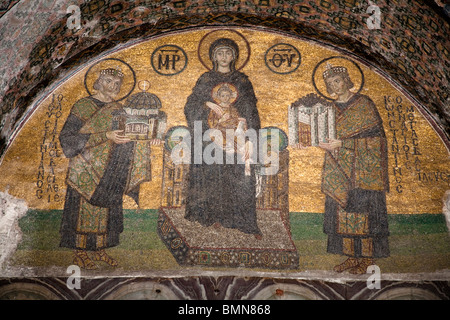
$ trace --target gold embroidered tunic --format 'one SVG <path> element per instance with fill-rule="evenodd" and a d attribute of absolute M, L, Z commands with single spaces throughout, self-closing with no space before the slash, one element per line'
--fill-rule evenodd
<path fill-rule="evenodd" d="M 326 152 L 323 169 L 322 180 L 322 192 L 326 193 L 324 232 L 328 234 L 328 252 L 344 254 L 355 257 L 384 257 L 389 255 L 389 251 L 387 238 L 388 232 L 387 214 L 385 194 L 389 189 L 387 165 L 387 144 L 380 116 L 372 100 L 364 95 L 356 94 L 346 103 L 334 103 L 337 109 L 336 126 L 337 139 L 342 141 L 342 146 L 332 152 Z"/>
<path fill-rule="evenodd" d="M 122 200 L 124 194 L 129 194 L 138 204 L 139 186 L 143 181 L 149 181 L 151 177 L 150 166 L 150 147 L 146 141 L 130 142 L 123 144 L 115 144 L 106 137 L 107 132 L 115 129 L 113 125 L 114 113 L 122 112 L 121 105 L 117 103 L 104 103 L 89 96 L 76 102 L 60 134 L 60 142 L 65 155 L 70 159 L 66 181 L 67 185 L 67 191 L 61 229 L 61 246 L 72 248 L 95 250 L 117 245 L 119 241 L 118 237 L 123 230 L 123 219 Z"/>

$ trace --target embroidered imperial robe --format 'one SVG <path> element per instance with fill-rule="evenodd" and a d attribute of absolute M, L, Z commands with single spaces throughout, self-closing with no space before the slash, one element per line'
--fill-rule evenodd
<path fill-rule="evenodd" d="M 387 143 L 380 116 L 373 101 L 365 95 L 356 94 L 346 103 L 334 103 L 336 108 L 336 129 L 337 139 L 342 141 L 342 146 L 332 152 L 326 152 L 323 169 L 322 180 L 322 190 L 326 195 L 324 222 L 324 231 L 328 236 L 328 252 L 355 257 L 366 257 L 377 258 L 389 256 L 388 237 L 388 227 L 386 201 L 386 194 L 389 190 L 387 163 Z"/>
<path fill-rule="evenodd" d="M 60 143 L 66 157 L 70 159 L 66 180 L 67 188 L 63 216 L 60 230 L 62 247 L 90 250 L 96 250 L 119 245 L 119 235 L 123 230 L 123 194 L 129 195 L 138 203 L 140 183 L 151 180 L 150 163 L 150 147 L 146 141 L 133 141 L 123 144 L 116 144 L 106 137 L 107 132 L 116 129 L 114 125 L 114 115 L 123 112 L 119 103 L 104 103 L 92 97 L 82 99 L 75 103 L 60 133 Z"/>

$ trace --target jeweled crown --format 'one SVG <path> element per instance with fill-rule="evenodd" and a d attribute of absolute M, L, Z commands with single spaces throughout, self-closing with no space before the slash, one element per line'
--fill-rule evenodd
<path fill-rule="evenodd" d="M 348 75 L 348 72 L 346 67 L 340 66 L 333 67 L 331 64 L 327 63 L 326 68 L 326 69 L 323 73 L 323 78 L 326 79 L 333 76 L 340 74 L 343 74 Z"/>
<path fill-rule="evenodd" d="M 100 74 L 103 75 L 111 75 L 122 78 L 124 75 L 120 69 L 121 68 L 114 68 L 110 67 L 112 68 L 108 68 L 101 70 Z"/>

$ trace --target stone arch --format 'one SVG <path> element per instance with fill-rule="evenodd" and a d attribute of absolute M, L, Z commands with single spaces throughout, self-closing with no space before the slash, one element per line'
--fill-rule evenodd
<path fill-rule="evenodd" d="M 429 290 L 423 288 L 413 287 L 408 287 L 404 287 L 392 288 L 393 289 L 386 290 L 379 294 L 375 299 L 378 300 L 441 300 L 436 294 Z"/>
<path fill-rule="evenodd" d="M 122 285 L 120 288 L 116 288 L 113 292 L 103 298 L 103 299 L 108 300 L 177 300 L 179 299 L 175 293 L 171 289 L 164 285 L 160 283 L 153 281 L 141 281 L 137 282 L 134 282 Z"/>
<path fill-rule="evenodd" d="M 268 286 L 261 290 L 254 296 L 253 300 L 324 300 L 323 296 L 314 290 L 312 290 L 310 286 L 303 284 L 278 283 Z"/>
<path fill-rule="evenodd" d="M 0 286 L 0 300 L 60 300 L 61 298 L 45 286 L 35 283 L 19 282 L 15 282 L 4 286 Z"/>

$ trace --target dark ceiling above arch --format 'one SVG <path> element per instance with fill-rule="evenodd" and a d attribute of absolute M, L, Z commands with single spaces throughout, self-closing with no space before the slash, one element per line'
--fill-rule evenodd
<path fill-rule="evenodd" d="M 192 1 L 187 0 L 171 1 L 156 1 L 138 0 L 134 1 L 95 0 L 91 1 L 79 1 L 82 18 L 81 28 L 70 30 L 66 24 L 69 14 L 52 21 L 43 21 L 46 25 L 44 33 L 36 36 L 24 67 L 13 77 L 7 79 L 8 85 L 0 91 L 2 116 L 14 114 L 7 124 L 2 123 L 2 140 L 0 144 L 0 153 L 4 153 L 10 134 L 18 127 L 21 117 L 28 112 L 33 100 L 57 79 L 105 51 L 134 40 L 143 39 L 170 32 L 194 28 L 234 26 L 266 29 L 320 42 L 348 52 L 376 67 L 400 86 L 429 112 L 429 117 L 437 123 L 444 138 L 449 140 L 450 122 L 449 100 L 450 48 L 448 19 L 437 13 L 436 5 L 429 6 L 422 1 L 410 0 L 377 1 L 381 15 L 381 29 L 369 29 L 366 22 L 370 14 L 366 13 L 367 3 L 361 0 L 329 0 L 311 1 L 269 0 L 240 1 L 236 0 Z M 13 55 L 16 48 L 1 48 L 5 54 Z M 13 16 L 14 6 L 7 14 Z M 6 14 L 2 19 L 9 18 Z"/>

